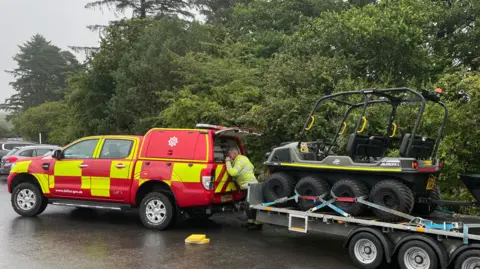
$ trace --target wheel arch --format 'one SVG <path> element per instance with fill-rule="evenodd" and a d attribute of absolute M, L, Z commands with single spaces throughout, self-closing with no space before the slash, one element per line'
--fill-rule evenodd
<path fill-rule="evenodd" d="M 368 233 L 376 237 L 381 243 L 384 249 L 384 253 L 386 261 L 390 264 L 391 262 L 391 258 L 393 254 L 392 249 L 393 251 L 393 244 L 382 232 L 375 228 L 367 227 L 359 227 L 361 228 L 356 228 L 356 229 L 349 232 L 343 246 L 344 248 L 348 248 L 350 242 L 353 237 L 358 234 L 364 232 Z"/>
<path fill-rule="evenodd" d="M 9 185 L 8 186 L 8 190 L 11 194 L 12 193 L 16 186 L 22 183 L 26 182 L 31 183 L 37 186 L 42 193 L 43 194 L 45 194 L 40 183 L 37 178 L 33 175 L 29 173 L 19 173 L 13 177 Z"/>
<path fill-rule="evenodd" d="M 162 180 L 153 179 L 147 181 L 139 186 L 135 194 L 134 206 L 137 207 L 139 206 L 143 198 L 149 193 L 153 191 L 158 191 L 163 193 L 167 195 L 170 199 L 175 208 L 177 209 L 179 208 L 175 194 L 170 186 Z"/>
<path fill-rule="evenodd" d="M 414 235 L 408 235 L 402 238 L 396 243 L 392 254 L 397 255 L 400 248 L 403 244 L 409 241 L 414 240 L 418 240 L 423 242 L 427 244 L 431 247 L 432 247 L 435 252 L 437 255 L 438 261 L 441 269 L 446 269 L 448 265 L 448 261 L 447 259 L 448 255 L 445 249 L 436 241 L 430 237 L 426 236 L 413 234 Z"/>
<path fill-rule="evenodd" d="M 475 250 L 473 249 L 480 250 L 480 244 L 471 244 L 469 245 L 463 245 L 455 249 L 451 255 L 450 256 L 448 262 L 448 266 L 449 266 L 455 262 L 459 255 L 460 255 L 464 252 L 470 250 Z"/>

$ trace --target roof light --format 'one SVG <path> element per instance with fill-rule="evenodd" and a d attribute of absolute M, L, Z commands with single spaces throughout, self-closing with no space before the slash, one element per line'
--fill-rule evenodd
<path fill-rule="evenodd" d="M 435 91 L 436 93 L 443 94 L 443 90 L 440 88 L 436 88 Z"/>

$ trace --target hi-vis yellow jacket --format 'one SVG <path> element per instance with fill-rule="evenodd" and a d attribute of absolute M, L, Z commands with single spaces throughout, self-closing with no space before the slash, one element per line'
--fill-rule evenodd
<path fill-rule="evenodd" d="M 233 168 L 230 161 L 226 161 L 227 170 L 228 174 L 232 177 L 242 189 L 248 189 L 248 184 L 254 183 L 258 183 L 258 182 L 254 174 L 254 167 L 247 157 L 242 155 L 238 155 L 233 161 Z"/>

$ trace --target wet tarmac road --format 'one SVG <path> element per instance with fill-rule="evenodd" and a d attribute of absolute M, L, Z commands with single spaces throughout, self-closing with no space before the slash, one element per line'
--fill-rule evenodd
<path fill-rule="evenodd" d="M 0 177 L 0 268 L 5 269 L 15 268 L 54 269 L 75 268 L 122 269 L 131 268 L 208 269 L 212 268 L 225 269 L 236 269 L 247 268 L 251 269 L 284 268 L 347 269 L 354 268 L 346 250 L 342 248 L 342 238 L 286 233 L 283 228 L 264 227 L 264 231 L 246 231 L 240 228 L 237 220 L 231 215 L 222 215 L 201 223 L 183 222 L 176 228 L 166 231 L 155 231 L 144 229 L 136 214 L 110 211 L 83 210 L 49 205 L 44 213 L 35 218 L 24 218 L 17 215 L 10 206 L 10 195 L 7 191 L 5 180 Z M 185 245 L 184 239 L 194 233 L 205 233 L 212 241 L 207 245 Z"/>

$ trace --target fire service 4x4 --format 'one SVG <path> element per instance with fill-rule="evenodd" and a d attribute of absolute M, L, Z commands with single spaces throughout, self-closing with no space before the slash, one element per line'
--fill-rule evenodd
<path fill-rule="evenodd" d="M 177 129 L 153 128 L 143 136 L 118 136 L 114 135 L 96 136 L 82 138 L 54 152 L 52 156 L 23 159 L 13 166 L 8 177 L 8 190 L 11 194 L 11 202 L 15 211 L 22 216 L 35 216 L 42 213 L 49 204 L 119 210 L 138 208 L 140 217 L 144 225 L 149 228 L 165 229 L 183 212 L 194 218 L 205 218 L 219 210 L 232 207 L 234 202 L 242 199 L 245 195 L 229 177 L 224 162 L 228 148 L 236 147 L 244 154 L 240 138 L 250 135 L 260 136 L 260 132 L 251 129 L 234 127 L 230 128 L 205 124 L 198 124 L 195 129 Z"/>

